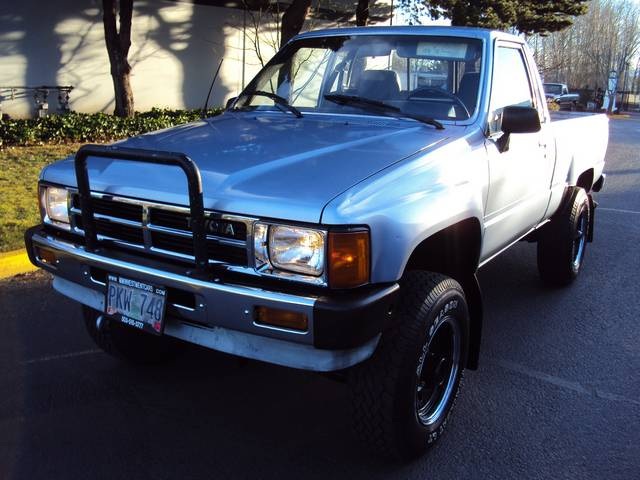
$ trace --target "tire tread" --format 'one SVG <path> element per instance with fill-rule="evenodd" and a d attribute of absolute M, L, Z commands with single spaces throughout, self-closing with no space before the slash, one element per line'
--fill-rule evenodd
<path fill-rule="evenodd" d="M 393 414 L 396 395 L 395 390 L 406 365 L 407 355 L 415 345 L 415 340 L 423 326 L 418 319 L 425 317 L 441 295 L 451 288 L 457 290 L 464 296 L 462 289 L 458 283 L 442 274 L 416 271 L 407 273 L 402 282 L 403 293 L 400 304 L 392 322 L 382 335 L 380 343 L 373 357 L 368 361 L 355 368 L 350 378 L 352 390 L 352 418 L 356 435 L 373 450 L 388 458 L 399 459 L 410 458 L 421 452 L 403 451 L 403 438 L 397 438 L 396 419 Z M 455 403 L 459 388 L 454 393 L 450 413 Z"/>
<path fill-rule="evenodd" d="M 570 284 L 578 275 L 571 269 L 572 255 L 572 243 L 568 240 L 572 238 L 579 214 L 584 201 L 578 198 L 586 191 L 579 187 L 572 187 L 567 196 L 568 201 L 558 215 L 553 218 L 542 233 L 537 246 L 537 263 L 540 276 L 545 283 L 554 286 L 564 286 Z"/>

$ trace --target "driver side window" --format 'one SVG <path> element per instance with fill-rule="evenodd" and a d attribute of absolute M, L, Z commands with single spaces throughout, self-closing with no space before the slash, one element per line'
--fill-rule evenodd
<path fill-rule="evenodd" d="M 491 101 L 489 125 L 489 133 L 492 134 L 501 131 L 502 110 L 508 106 L 519 106 L 530 107 L 534 105 L 530 81 L 522 51 L 518 48 L 503 46 L 497 46 L 495 53 L 491 97 Z"/>
<path fill-rule="evenodd" d="M 292 105 L 298 107 L 317 107 L 320 99 L 320 92 L 326 68 L 330 58 L 330 50 L 323 48 L 299 48 L 287 64 L 273 64 L 266 70 L 267 74 L 263 75 L 262 81 L 256 86 L 256 90 L 278 95 L 284 98 Z M 252 105 L 273 105 L 274 101 L 264 96 L 257 96 L 252 99 Z"/>

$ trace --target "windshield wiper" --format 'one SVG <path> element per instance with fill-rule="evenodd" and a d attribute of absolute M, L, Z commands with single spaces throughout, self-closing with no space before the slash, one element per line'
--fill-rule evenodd
<path fill-rule="evenodd" d="M 402 111 L 400 108 L 377 100 L 351 95 L 335 94 L 325 94 L 324 98 L 329 101 L 342 105 L 351 105 L 358 106 L 362 108 L 373 108 L 394 117 L 407 118 L 413 119 L 433 126 L 439 130 L 444 129 L 443 124 L 432 118 L 417 115 Z"/>
<path fill-rule="evenodd" d="M 245 93 L 245 95 L 250 97 L 257 96 L 261 96 L 266 97 L 274 101 L 276 107 L 280 107 L 279 110 L 284 112 L 286 110 L 293 114 L 298 118 L 302 118 L 303 116 L 301 112 L 295 107 L 289 104 L 289 102 L 284 98 L 276 94 L 264 91 L 257 90 L 249 93 Z"/>

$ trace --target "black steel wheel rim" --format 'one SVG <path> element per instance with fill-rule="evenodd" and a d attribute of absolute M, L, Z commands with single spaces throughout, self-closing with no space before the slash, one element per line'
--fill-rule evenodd
<path fill-rule="evenodd" d="M 460 329 L 454 317 L 446 316 L 437 323 L 433 333 L 425 346 L 419 360 L 417 372 L 416 393 L 415 398 L 416 412 L 420 422 L 425 426 L 429 426 L 438 423 L 444 415 L 453 394 L 458 371 L 460 367 Z"/>

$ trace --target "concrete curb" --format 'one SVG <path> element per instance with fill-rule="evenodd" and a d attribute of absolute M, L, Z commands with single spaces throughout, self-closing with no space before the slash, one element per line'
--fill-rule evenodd
<path fill-rule="evenodd" d="M 0 279 L 5 279 L 21 273 L 25 273 L 37 270 L 36 266 L 32 265 L 28 258 L 27 254 L 25 250 L 17 250 L 12 252 L 0 253 Z"/>

